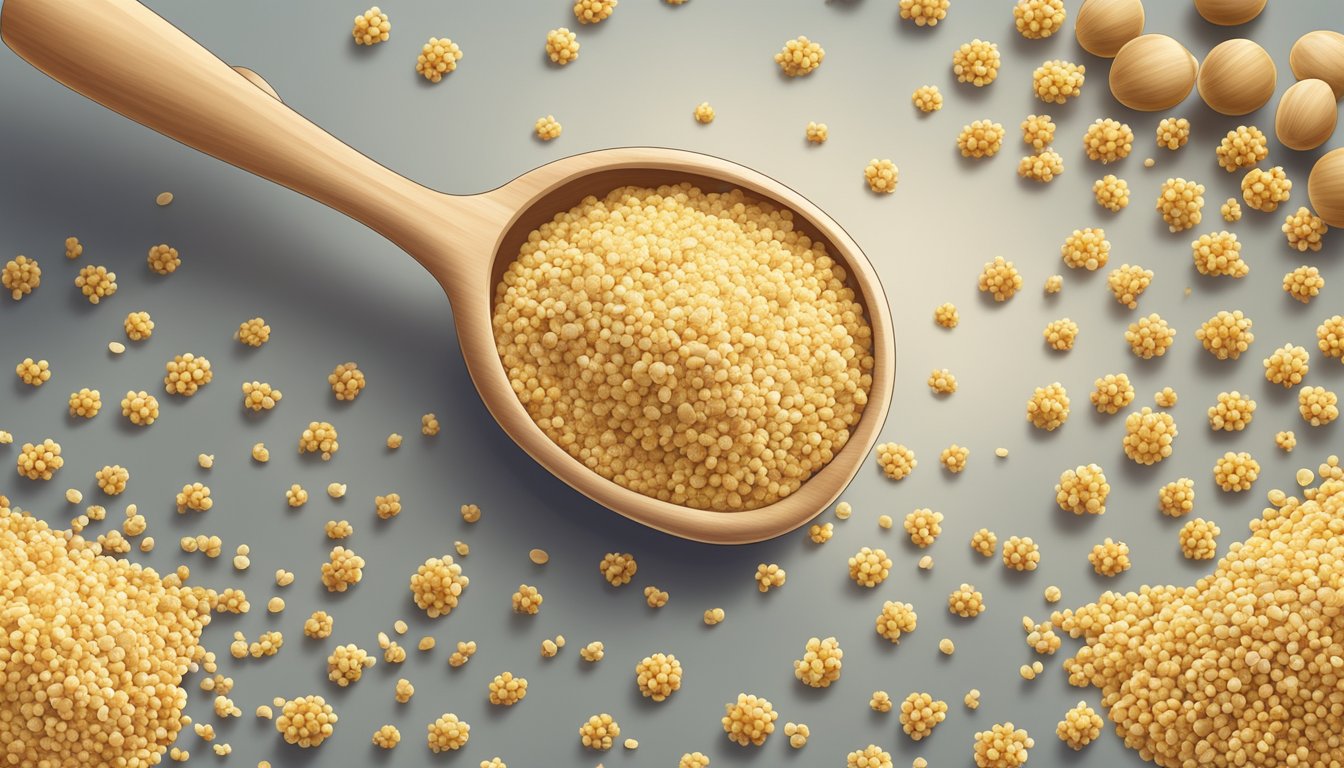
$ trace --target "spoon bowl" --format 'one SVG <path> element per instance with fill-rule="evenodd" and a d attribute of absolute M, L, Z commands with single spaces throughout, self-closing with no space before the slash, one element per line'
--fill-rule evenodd
<path fill-rule="evenodd" d="M 495 189 L 475 195 L 451 195 L 431 190 L 396 174 L 334 138 L 283 104 L 267 83 L 252 71 L 236 71 L 135 0 L 5 0 L 0 9 L 0 38 L 21 57 L 65 86 L 166 136 L 308 196 L 371 227 L 417 259 L 441 284 L 451 303 L 462 354 L 481 399 L 507 434 L 543 467 L 581 493 L 628 518 L 676 536 L 712 543 L 735 544 L 769 539 L 801 526 L 833 502 L 859 469 L 877 439 L 890 403 L 894 378 L 894 340 L 889 308 L 875 272 L 856 244 L 837 223 L 800 194 L 770 177 L 717 157 L 673 149 L 637 147 L 602 150 L 564 158 L 535 169 Z M 796 227 L 826 246 L 827 253 L 843 266 L 872 329 L 874 365 L 868 401 L 846 444 L 792 494 L 769 505 L 746 511 L 699 510 L 658 500 L 623 487 L 595 473 L 554 443 L 531 418 L 511 387 L 496 348 L 492 324 L 495 288 L 531 231 L 590 195 L 600 197 L 621 186 L 655 187 L 685 181 L 711 193 L 735 188 L 793 211 Z M 98 39 L 101 43 L 69 56 L 70 39 Z"/>

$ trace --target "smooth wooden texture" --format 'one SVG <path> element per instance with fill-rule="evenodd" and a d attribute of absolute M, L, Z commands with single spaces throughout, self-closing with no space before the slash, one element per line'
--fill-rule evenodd
<path fill-rule="evenodd" d="M 1310 173 L 1308 181 L 1308 195 L 1311 208 L 1331 227 L 1344 228 L 1344 147 L 1328 152 L 1317 160 Z"/>
<path fill-rule="evenodd" d="M 1137 111 L 1158 111 L 1168 109 L 1182 102 L 1194 87 L 1197 77 L 1198 63 L 1194 56 L 1178 41 L 1168 36 L 1154 33 L 1137 37 L 1125 44 L 1116 55 L 1109 73 L 1109 84 L 1112 95 L 1122 104 Z"/>
<path fill-rule="evenodd" d="M 1337 100 L 1344 97 L 1344 34 L 1331 30 L 1317 30 L 1305 34 L 1295 42 L 1290 51 L 1289 62 L 1295 77 L 1300 80 L 1321 79 L 1330 85 Z"/>
<path fill-rule="evenodd" d="M 233 66 L 234 70 L 270 96 L 280 101 L 280 97 L 274 88 L 257 73 L 249 68 L 241 66 Z"/>
<path fill-rule="evenodd" d="M 1276 84 L 1276 69 L 1271 57 L 1260 45 L 1248 39 L 1240 38 L 1223 41 L 1208 52 L 1199 68 L 1197 86 L 1202 99 L 1215 111 L 1228 116 L 1238 116 L 1250 113 L 1265 105 L 1272 98 Z"/>
<path fill-rule="evenodd" d="M 1145 12 L 1141 0 L 1086 0 L 1078 11 L 1075 23 L 1075 36 L 1080 46 L 1093 55 L 1104 58 L 1113 58 L 1126 43 L 1142 34 L 1145 23 Z"/>
<path fill-rule="evenodd" d="M 1263 10 L 1267 4 L 1267 0 L 1195 0 L 1194 4 L 1198 13 L 1207 21 L 1213 24 L 1223 26 L 1234 26 L 1244 24 L 1256 18 Z"/>
<path fill-rule="evenodd" d="M 719 158 L 678 150 L 646 147 L 611 149 L 561 159 L 529 172 L 494 190 L 472 196 L 446 195 L 414 183 L 381 166 L 304 119 L 255 82 L 236 71 L 150 10 L 131 0 L 5 0 L 0 10 L 0 36 L 16 53 L 60 83 L 152 129 L 231 164 L 292 189 L 364 223 L 416 258 L 441 284 L 452 304 L 462 353 L 482 401 L 509 436 L 546 469 L 589 498 L 633 520 L 677 536 L 713 543 L 736 544 L 769 539 L 801 526 L 834 501 L 859 469 L 879 435 L 892 398 L 895 364 L 894 334 L 885 294 L 873 268 L 849 235 L 810 201 L 772 178 Z M 875 363 L 869 401 L 845 448 L 791 496 L 765 507 L 739 513 L 696 510 L 652 499 L 600 477 L 555 444 L 534 423 L 513 392 L 496 350 L 491 320 L 496 283 L 529 231 L 585 197 L 628 184 L 651 186 L 690 180 L 708 189 L 740 188 L 794 210 L 801 228 L 827 245 L 829 253 L 846 266 L 872 325 Z M 70 49 L 70 40 L 97 40 L 99 44 Z"/>
<path fill-rule="evenodd" d="M 1307 79 L 1295 83 L 1284 92 L 1277 107 L 1275 119 L 1275 132 L 1280 143 L 1291 149 L 1300 151 L 1314 149 L 1329 139 L 1336 126 L 1338 109 L 1333 92 L 1328 83 L 1318 79 Z"/>

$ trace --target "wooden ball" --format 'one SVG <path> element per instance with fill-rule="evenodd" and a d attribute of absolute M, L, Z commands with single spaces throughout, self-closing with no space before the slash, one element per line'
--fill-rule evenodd
<path fill-rule="evenodd" d="M 1213 24 L 1224 26 L 1233 26 L 1246 23 L 1257 17 L 1266 6 L 1267 0 L 1195 0 L 1195 8 L 1203 18 Z"/>
<path fill-rule="evenodd" d="M 1141 0 L 1085 0 L 1078 12 L 1075 24 L 1075 35 L 1080 46 L 1091 54 L 1104 58 L 1113 58 L 1126 43 L 1142 34 L 1145 21 L 1145 13 Z"/>
<path fill-rule="evenodd" d="M 1289 60 L 1290 66 L 1294 74 L 1299 80 L 1312 79 L 1319 79 L 1330 85 L 1337 100 L 1344 96 L 1344 34 L 1328 30 L 1317 30 L 1304 35 L 1296 41 L 1291 50 Z"/>
<path fill-rule="evenodd" d="M 1308 181 L 1308 194 L 1311 207 L 1328 225 L 1335 227 L 1344 227 L 1344 148 L 1340 148 L 1323 155 L 1316 163 L 1311 172 Z"/>
<path fill-rule="evenodd" d="M 1247 114 L 1265 105 L 1274 93 L 1276 81 L 1276 69 L 1270 56 L 1261 46 L 1248 39 L 1230 39 L 1219 44 L 1208 53 L 1199 69 L 1198 78 L 1199 93 L 1208 106 L 1221 114 L 1234 116 Z"/>
<path fill-rule="evenodd" d="M 1158 34 L 1146 34 L 1135 38 L 1124 45 L 1116 55 L 1109 72 L 1109 84 L 1112 94 L 1121 104 L 1138 111 L 1159 111 L 1174 107 L 1186 98 L 1194 86 L 1199 66 L 1194 56 L 1180 43 L 1169 36 Z"/>
<path fill-rule="evenodd" d="M 1327 83 L 1318 79 L 1306 79 L 1291 85 L 1280 98 L 1275 119 L 1275 130 L 1279 142 L 1290 149 L 1299 150 L 1315 149 L 1329 139 L 1335 128 L 1337 119 L 1337 106 L 1333 91 Z"/>

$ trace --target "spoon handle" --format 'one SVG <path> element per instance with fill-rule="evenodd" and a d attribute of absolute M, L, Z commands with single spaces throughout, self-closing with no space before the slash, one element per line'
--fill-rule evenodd
<path fill-rule="evenodd" d="M 250 81 L 164 19 L 134 0 L 4 0 L 0 13 L 0 38 L 21 57 L 63 85 L 168 137 L 307 196 L 364 223 L 416 256 L 433 247 L 430 222 L 435 222 L 442 239 L 444 203 L 440 195 L 390 171 L 322 130 Z"/>

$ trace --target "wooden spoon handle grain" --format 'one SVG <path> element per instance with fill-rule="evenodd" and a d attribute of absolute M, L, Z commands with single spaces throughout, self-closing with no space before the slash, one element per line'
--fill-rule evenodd
<path fill-rule="evenodd" d="M 5 0 L 0 10 L 0 36 L 9 47 L 35 67 L 76 92 L 158 132 L 233 165 L 290 188 L 361 221 L 408 250 L 423 244 L 406 240 L 438 195 L 384 168 L 343 143 L 262 90 L 160 16 L 134 0 Z"/>

